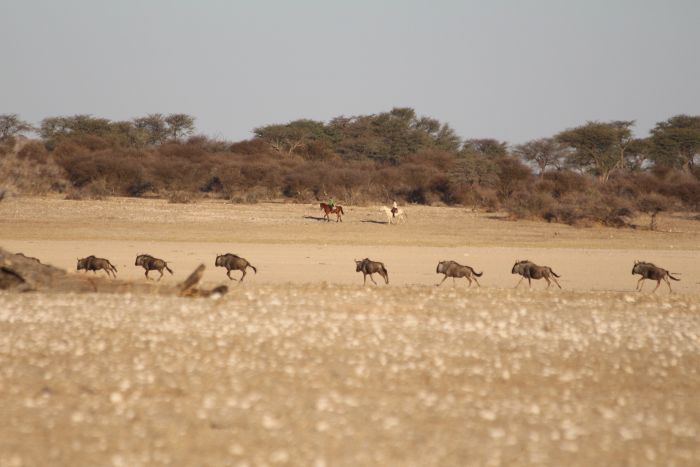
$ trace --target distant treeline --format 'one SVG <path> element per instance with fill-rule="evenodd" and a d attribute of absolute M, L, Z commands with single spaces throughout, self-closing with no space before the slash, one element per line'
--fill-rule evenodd
<path fill-rule="evenodd" d="M 388 112 L 370 115 L 334 118 L 329 122 L 302 120 L 256 128 L 252 139 L 238 142 L 220 141 L 195 134 L 195 118 L 185 114 L 153 114 L 127 121 L 116 121 L 85 115 L 46 118 L 35 128 L 15 114 L 0 114 L 0 186 L 26 193 L 59 192 L 73 198 L 97 198 L 110 195 L 166 197 L 174 201 L 187 201 L 200 196 L 220 197 L 243 203 L 284 198 L 305 202 L 332 197 L 342 203 L 359 204 L 397 200 L 402 203 L 460 205 L 489 210 L 505 209 L 517 218 L 537 218 L 572 224 L 597 222 L 609 225 L 626 225 L 630 216 L 639 211 L 655 215 L 664 210 L 700 210 L 700 170 L 696 164 L 700 149 L 700 116 L 677 115 L 656 124 L 646 139 L 632 137 L 633 121 L 589 122 L 548 137 L 513 146 L 494 139 L 461 139 L 449 125 L 428 117 L 419 117 L 412 108 L 395 108 Z M 20 134 L 37 133 L 39 140 L 19 139 Z"/>

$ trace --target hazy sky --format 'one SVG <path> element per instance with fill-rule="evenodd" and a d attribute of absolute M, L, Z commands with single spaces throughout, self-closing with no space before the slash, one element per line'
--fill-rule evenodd
<path fill-rule="evenodd" d="M 153 113 L 185 112 L 197 117 L 197 129 L 206 135 L 236 140 L 250 137 L 253 127 L 304 118 L 326 121 L 335 116 L 378 113 L 399 106 L 414 107 L 417 112 L 449 123 L 462 138 L 493 137 L 515 143 L 550 135 L 588 120 L 637 119 L 637 134 L 645 134 L 654 123 L 679 113 L 700 114 L 700 0 L 622 0 L 382 1 L 378 0 L 194 1 L 0 0 L 0 113 L 18 113 L 33 124 L 48 116 L 86 113 L 117 120 Z"/>

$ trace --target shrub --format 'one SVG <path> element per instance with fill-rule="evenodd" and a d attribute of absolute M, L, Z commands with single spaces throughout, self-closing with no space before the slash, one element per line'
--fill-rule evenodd
<path fill-rule="evenodd" d="M 528 191 L 523 191 L 514 194 L 505 204 L 505 208 L 510 214 L 516 218 L 541 218 L 551 222 L 555 217 L 552 215 L 556 202 L 548 193 L 544 193 L 537 191 L 532 192 Z"/>
<path fill-rule="evenodd" d="M 228 150 L 233 153 L 244 155 L 256 155 L 265 154 L 270 152 L 270 148 L 269 144 L 259 139 L 252 139 L 250 140 L 246 140 L 234 143 L 229 146 Z"/>
<path fill-rule="evenodd" d="M 552 183 L 551 195 L 555 198 L 558 199 L 570 193 L 583 192 L 590 188 L 591 182 L 586 177 L 578 173 L 568 170 L 555 171 L 545 172 L 542 180 L 540 183 Z"/>
<path fill-rule="evenodd" d="M 44 145 L 37 141 L 31 141 L 25 145 L 18 151 L 17 155 L 18 159 L 23 160 L 27 160 L 37 164 L 46 164 L 48 157 L 48 153 Z"/>
<path fill-rule="evenodd" d="M 179 190 L 175 191 L 168 192 L 167 199 L 169 203 L 176 204 L 186 204 L 194 202 L 196 200 L 195 196 L 192 192 Z"/>

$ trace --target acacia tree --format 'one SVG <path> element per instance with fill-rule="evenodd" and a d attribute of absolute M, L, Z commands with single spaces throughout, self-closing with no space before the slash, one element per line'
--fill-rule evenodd
<path fill-rule="evenodd" d="M 553 138 L 540 138 L 542 139 L 533 140 L 515 147 L 513 152 L 517 155 L 525 160 L 535 163 L 539 169 L 539 177 L 543 178 L 546 168 L 552 166 L 558 166 L 560 161 L 564 156 L 566 151 L 562 144 Z"/>
<path fill-rule="evenodd" d="M 194 131 L 195 127 L 194 125 L 195 117 L 185 114 L 179 113 L 177 114 L 169 114 L 164 120 L 168 127 L 168 132 L 173 141 L 179 141 L 182 137 L 191 135 Z"/>
<path fill-rule="evenodd" d="M 34 129 L 30 124 L 20 119 L 18 114 L 0 114 L 0 139 L 4 139 L 25 132 L 33 131 Z"/>
<path fill-rule="evenodd" d="M 568 163 L 573 167 L 590 172 L 599 177 L 600 181 L 607 182 L 613 170 L 625 168 L 626 163 L 625 155 L 628 146 L 632 140 L 631 128 L 635 122 L 631 121 L 593 122 L 566 130 L 555 136 L 556 140 L 572 150 L 567 157 Z"/>
<path fill-rule="evenodd" d="M 422 117 L 413 123 L 413 126 L 416 130 L 424 132 L 432 140 L 434 145 L 441 149 L 448 151 L 457 152 L 459 149 L 461 140 L 454 130 L 446 123 L 441 124 L 437 119 L 426 117 Z"/>
<path fill-rule="evenodd" d="M 112 132 L 112 128 L 110 120 L 104 118 L 94 117 L 88 114 L 77 114 L 79 115 L 67 116 L 51 117 L 43 119 L 40 125 L 39 132 L 40 136 L 45 139 L 53 139 L 61 136 L 76 135 L 83 135 L 106 136 Z"/>
<path fill-rule="evenodd" d="M 268 143 L 276 151 L 289 155 L 301 151 L 310 144 L 316 142 L 328 142 L 331 138 L 331 133 L 327 127 L 321 122 L 305 119 L 301 119 L 285 124 L 276 124 L 259 127 L 253 130 L 256 137 Z"/>
<path fill-rule="evenodd" d="M 469 139 L 465 141 L 462 149 L 462 153 L 474 153 L 491 158 L 500 157 L 504 157 L 508 155 L 508 147 L 506 142 L 502 142 L 494 139 L 486 138 L 481 139 Z"/>
<path fill-rule="evenodd" d="M 148 144 L 160 144 L 166 141 L 168 134 L 167 124 L 163 115 L 159 113 L 154 113 L 146 116 L 134 119 L 134 123 L 137 128 L 145 131 L 147 135 L 147 140 Z"/>
<path fill-rule="evenodd" d="M 651 155 L 653 160 L 658 164 L 682 168 L 685 172 L 690 172 L 694 164 L 694 160 L 700 153 L 700 116 L 676 115 L 663 122 L 658 122 L 652 132 L 651 140 L 652 146 Z"/>
<path fill-rule="evenodd" d="M 650 158 L 653 147 L 653 145 L 650 138 L 638 138 L 630 141 L 625 150 L 625 161 L 627 169 L 634 171 L 638 171 L 643 169 L 645 164 Z"/>

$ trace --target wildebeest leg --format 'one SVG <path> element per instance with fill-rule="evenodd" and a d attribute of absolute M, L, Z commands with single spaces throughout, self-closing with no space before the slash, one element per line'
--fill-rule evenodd
<path fill-rule="evenodd" d="M 239 281 L 242 282 L 244 278 L 246 275 L 246 271 L 245 267 L 242 271 L 242 276 Z"/>
<path fill-rule="evenodd" d="M 555 277 L 552 277 L 552 279 L 560 289 L 562 288 Z"/>
<path fill-rule="evenodd" d="M 444 282 L 448 277 L 446 274 L 443 279 L 440 283 L 436 284 L 437 288 L 438 287 L 444 283 Z"/>
<path fill-rule="evenodd" d="M 477 283 L 478 287 L 480 287 L 480 283 L 479 283 L 477 278 L 475 277 L 473 277 L 473 280 Z"/>
<path fill-rule="evenodd" d="M 150 277 L 148 275 L 149 271 L 150 270 L 146 269 L 145 274 L 146 279 L 149 280 L 150 280 Z"/>
<path fill-rule="evenodd" d="M 520 280 L 515 287 L 517 289 L 522 282 L 524 280 L 525 276 L 522 276 Z"/>
<path fill-rule="evenodd" d="M 231 281 L 232 280 L 237 281 L 236 279 L 230 276 L 231 270 L 230 268 L 228 271 L 227 269 L 227 275 Z"/>
<path fill-rule="evenodd" d="M 363 272 L 363 285 L 366 285 L 366 280 L 367 274 Z"/>
<path fill-rule="evenodd" d="M 452 277 L 453 279 L 453 287 L 457 286 L 456 285 L 456 281 L 454 276 Z"/>
<path fill-rule="evenodd" d="M 377 285 L 377 284 L 373 278 L 373 275 L 371 274 L 369 274 L 369 276 L 373 284 Z"/>
<path fill-rule="evenodd" d="M 546 288 L 548 289 L 551 285 L 551 281 L 550 281 L 549 277 L 545 276 L 543 276 L 547 283 L 548 284 Z"/>
<path fill-rule="evenodd" d="M 157 281 L 160 281 L 162 278 L 164 274 L 162 269 L 157 270 L 159 271 L 160 275 Z"/>
<path fill-rule="evenodd" d="M 659 278 L 657 281 L 657 286 L 653 289 L 652 293 L 655 293 L 658 288 L 660 285 L 661 280 Z"/>
<path fill-rule="evenodd" d="M 636 290 L 639 291 L 641 291 L 643 286 L 643 282 L 645 278 L 643 277 L 641 278 L 640 278 L 637 284 Z"/>
<path fill-rule="evenodd" d="M 669 292 L 672 293 L 672 289 L 668 277 L 664 277 L 664 279 L 667 284 L 669 288 Z"/>
<path fill-rule="evenodd" d="M 527 278 L 528 280 L 529 287 L 531 290 L 531 277 L 528 276 Z"/>
<path fill-rule="evenodd" d="M 470 288 L 472 284 L 472 281 L 470 277 L 469 276 L 465 276 L 465 277 L 468 282 L 468 288 Z"/>

